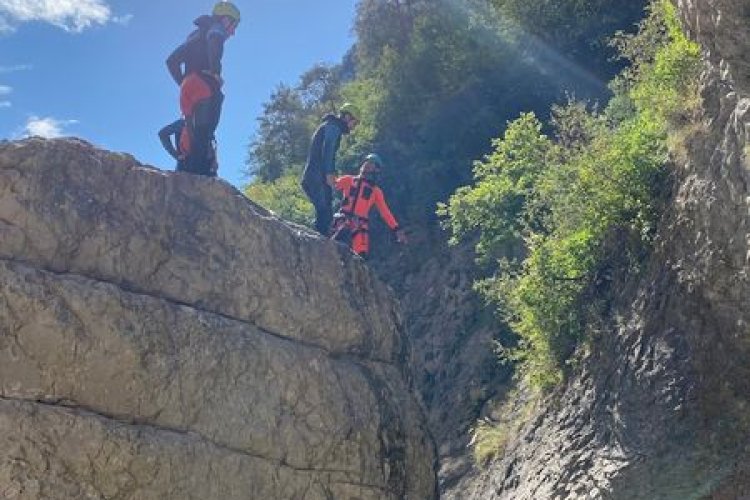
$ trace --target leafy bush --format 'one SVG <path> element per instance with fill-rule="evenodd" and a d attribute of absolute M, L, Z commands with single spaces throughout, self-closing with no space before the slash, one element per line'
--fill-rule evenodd
<path fill-rule="evenodd" d="M 311 226 L 314 218 L 314 210 L 311 204 L 300 187 L 298 174 L 292 173 L 280 177 L 274 181 L 266 182 L 257 180 L 246 186 L 245 193 L 250 199 L 285 219 L 304 225 Z"/>
<path fill-rule="evenodd" d="M 620 36 L 616 42 L 625 56 L 634 58 L 633 65 L 614 81 L 615 97 L 604 112 L 588 111 L 578 102 L 553 109 L 554 140 L 541 133 L 542 124 L 529 113 L 509 125 L 503 138 L 494 143 L 495 151 L 474 166 L 475 186 L 461 188 L 438 211 L 453 234 L 453 242 L 478 234 L 477 253 L 481 261 L 497 262 L 497 272 L 476 285 L 489 301 L 497 303 L 519 338 L 519 345 L 506 351 L 507 357 L 521 362 L 522 373 L 536 387 L 549 388 L 563 380 L 566 364 L 577 345 L 584 339 L 585 326 L 603 280 L 611 273 L 613 248 L 621 254 L 615 265 L 636 271 L 655 233 L 667 172 L 669 131 L 691 101 L 683 96 L 694 96 L 700 50 L 681 32 L 673 5 L 668 0 L 657 0 L 637 36 Z M 525 249 L 521 256 L 508 255 L 508 248 L 520 244 Z"/>

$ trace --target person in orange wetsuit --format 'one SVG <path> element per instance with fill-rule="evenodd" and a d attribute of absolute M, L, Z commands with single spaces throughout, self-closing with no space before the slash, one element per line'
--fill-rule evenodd
<path fill-rule="evenodd" d="M 201 16 L 194 21 L 196 28 L 188 37 L 186 41 L 171 53 L 166 62 L 170 75 L 180 87 L 180 108 L 185 121 L 179 143 L 185 154 L 182 171 L 215 177 L 211 147 L 214 134 L 219 122 L 224 96 L 222 92 L 221 61 L 223 54 L 225 41 L 234 34 L 240 20 L 240 12 L 232 2 L 222 1 L 215 4 L 211 15 Z"/>
<path fill-rule="evenodd" d="M 376 154 L 369 154 L 361 166 L 359 176 L 346 175 L 338 177 L 335 182 L 335 189 L 342 192 L 343 198 L 340 209 L 334 217 L 334 227 L 333 240 L 348 243 L 354 252 L 364 258 L 368 257 L 370 248 L 369 225 L 369 214 L 374 205 L 390 229 L 395 232 L 398 243 L 406 243 L 406 236 L 393 215 L 387 204 L 382 190 L 377 184 L 377 177 L 383 166 L 381 158 Z"/>

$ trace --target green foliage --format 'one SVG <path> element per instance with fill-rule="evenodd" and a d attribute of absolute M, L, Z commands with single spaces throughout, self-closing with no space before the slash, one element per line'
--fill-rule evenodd
<path fill-rule="evenodd" d="M 362 113 L 359 123 L 355 130 L 351 135 L 351 140 L 347 140 L 342 150 L 343 155 L 358 156 L 370 151 L 371 147 L 378 133 L 379 111 L 384 92 L 379 80 L 374 78 L 360 78 L 344 86 L 342 93 L 347 102 L 356 102 Z"/>
<path fill-rule="evenodd" d="M 608 40 L 616 30 L 632 25 L 643 17 L 645 1 L 599 0 L 493 0 L 504 16 L 515 21 L 520 29 L 520 36 L 529 35 L 543 44 L 552 47 L 565 57 L 579 64 L 585 64 L 589 70 L 601 77 L 606 77 L 611 66 L 609 60 L 611 53 L 606 49 Z"/>
<path fill-rule="evenodd" d="M 262 115 L 258 118 L 259 128 L 249 147 L 247 162 L 247 173 L 263 182 L 274 181 L 287 172 L 301 169 L 306 160 L 310 138 L 325 113 L 335 111 L 341 102 L 340 92 L 342 84 L 341 73 L 343 68 L 336 66 L 319 65 L 313 67 L 301 76 L 299 84 L 293 88 L 283 84 L 278 86 L 264 106 Z"/>
<path fill-rule="evenodd" d="M 292 173 L 283 176 L 273 181 L 267 182 L 256 180 L 248 185 L 245 189 L 245 193 L 248 198 L 285 219 L 304 225 L 311 226 L 314 218 L 314 209 L 306 197 L 300 186 L 298 174 Z"/>
<path fill-rule="evenodd" d="M 607 49 L 597 40 L 632 25 L 646 0 L 617 3 L 612 0 L 565 0 L 582 7 L 562 9 L 551 17 L 547 0 L 528 0 L 539 9 L 514 10 L 519 19 L 509 17 L 509 6 L 495 0 L 360 0 L 354 24 L 356 43 L 335 75 L 313 68 L 292 91 L 297 101 L 284 102 L 295 109 L 283 114 L 271 105 L 260 119 L 271 122 L 252 142 L 249 169 L 264 180 L 273 180 L 282 171 L 297 168 L 304 162 L 304 151 L 297 146 L 308 141 L 323 112 L 331 110 L 331 106 L 314 106 L 316 101 L 353 101 L 364 113 L 358 129 L 344 141 L 336 162 L 341 170 L 351 170 L 363 154 L 374 150 L 384 155 L 390 166 L 382 181 L 394 208 L 403 220 L 413 226 L 435 223 L 433 207 L 471 179 L 472 160 L 486 154 L 492 139 L 500 134 L 505 123 L 523 111 L 535 111 L 538 116 L 546 116 L 550 105 L 568 90 L 582 97 L 602 98 L 608 93 L 604 84 L 620 67 L 608 61 Z M 541 45 L 534 30 L 518 30 L 518 26 L 550 26 L 559 21 L 561 27 L 546 32 Z M 287 125 L 296 140 L 279 131 Z M 595 12 L 594 16 L 580 16 L 580 12 Z M 566 53 L 552 50 L 564 46 Z M 272 102 L 282 96 L 274 94 Z"/>
<path fill-rule="evenodd" d="M 480 259 L 497 261 L 498 273 L 476 284 L 486 297 L 499 305 L 519 338 L 519 346 L 505 350 L 505 356 L 521 362 L 524 376 L 536 387 L 549 388 L 563 380 L 566 364 L 577 345 L 584 339 L 585 325 L 602 294 L 602 284 L 612 272 L 634 272 L 652 240 L 660 212 L 659 203 L 665 180 L 668 157 L 667 140 L 670 128 L 687 104 L 684 96 L 693 94 L 699 61 L 697 47 L 679 30 L 673 6 L 666 0 L 655 2 L 638 36 L 622 37 L 618 43 L 627 55 L 629 49 L 637 61 L 616 83 L 618 93 L 604 113 L 588 112 L 579 102 L 554 109 L 552 122 L 556 132 L 555 141 L 541 134 L 541 123 L 528 113 L 509 125 L 504 137 L 494 143 L 495 151 L 474 166 L 476 185 L 459 189 L 439 211 L 453 235 L 453 241 L 478 233 L 477 253 Z M 525 247 L 521 257 L 502 258 L 514 244 Z"/>
<path fill-rule="evenodd" d="M 289 87 L 280 85 L 272 95 L 270 101 L 264 105 L 264 113 L 259 119 L 259 129 L 258 136 L 253 142 L 250 149 L 248 162 L 251 166 L 249 173 L 265 181 L 272 181 L 280 177 L 284 171 L 292 167 L 298 167 L 304 161 L 307 149 L 307 137 L 309 132 L 302 100 L 298 93 Z"/>
<path fill-rule="evenodd" d="M 356 47 L 360 64 L 367 67 L 362 69 L 366 71 L 377 67 L 380 58 L 387 49 L 401 49 L 408 45 L 415 19 L 420 13 L 429 7 L 430 2 L 423 0 L 406 0 L 394 1 L 372 0 L 362 0 L 358 3 L 354 25 L 357 36 Z"/>
<path fill-rule="evenodd" d="M 660 0 L 653 8 L 650 17 L 643 23 L 646 27 L 660 22 L 664 23 L 667 40 L 648 63 L 636 65 L 629 74 L 633 82 L 631 96 L 640 112 L 652 119 L 660 117 L 673 118 L 675 114 L 690 104 L 694 104 L 697 87 L 688 85 L 685 78 L 697 78 L 697 64 L 700 54 L 700 47 L 694 42 L 690 41 L 680 27 L 675 6 L 667 0 Z M 693 102 L 685 104 L 686 97 L 693 97 Z"/>
<path fill-rule="evenodd" d="M 504 38 L 502 21 L 486 1 L 456 2 L 438 0 L 420 8 L 413 6 L 412 10 L 418 12 L 410 21 L 409 44 L 387 44 L 379 50 L 376 61 L 362 61 L 379 96 L 369 108 L 377 125 L 371 138 L 372 146 L 402 167 L 386 173 L 385 184 L 395 205 L 411 209 L 405 218 L 417 222 L 429 217 L 436 202 L 443 200 L 460 184 L 469 180 L 471 158 L 482 154 L 502 123 L 536 99 L 537 95 L 548 91 L 549 84 L 530 86 L 517 85 L 519 81 L 539 79 L 538 71 L 521 58 L 516 46 Z M 367 26 L 380 26 L 375 18 Z M 549 103 L 549 97 L 541 99 Z"/>
<path fill-rule="evenodd" d="M 509 124 L 502 139 L 493 141 L 494 152 L 486 156 L 483 161 L 474 163 L 474 174 L 477 184 L 472 187 L 465 186 L 458 189 L 448 205 L 438 204 L 438 214 L 446 218 L 452 234 L 450 242 L 456 244 L 471 233 L 478 232 L 477 254 L 483 259 L 498 258 L 507 254 L 508 245 L 513 243 L 536 224 L 538 217 L 533 216 L 531 220 L 521 217 L 524 207 L 532 205 L 533 190 L 547 165 L 553 146 L 552 141 L 541 133 L 542 125 L 531 112 Z"/>

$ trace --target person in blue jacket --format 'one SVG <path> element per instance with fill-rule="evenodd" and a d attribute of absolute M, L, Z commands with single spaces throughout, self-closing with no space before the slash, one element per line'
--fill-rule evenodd
<path fill-rule="evenodd" d="M 315 208 L 315 229 L 324 236 L 329 236 L 332 230 L 333 214 L 333 192 L 336 176 L 335 157 L 340 145 L 342 135 L 347 134 L 353 130 L 358 123 L 359 111 L 352 103 L 345 103 L 339 110 L 339 115 L 329 114 L 324 117 L 322 122 L 313 135 L 304 172 L 302 177 L 301 186 Z"/>

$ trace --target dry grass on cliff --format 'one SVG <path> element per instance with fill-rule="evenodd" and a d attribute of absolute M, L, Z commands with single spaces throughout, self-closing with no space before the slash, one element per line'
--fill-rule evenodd
<path fill-rule="evenodd" d="M 487 466 L 491 460 L 502 456 L 510 442 L 518 436 L 525 425 L 531 418 L 538 406 L 539 392 L 531 390 L 518 388 L 509 392 L 502 403 L 489 412 L 489 416 L 481 418 L 470 431 L 472 437 L 469 445 L 473 448 L 475 462 L 480 466 Z"/>
<path fill-rule="evenodd" d="M 673 163 L 679 165 L 686 165 L 694 154 L 691 144 L 698 138 L 704 137 L 708 132 L 707 123 L 702 119 L 703 105 L 698 83 L 688 85 L 684 94 L 683 106 L 675 112 L 668 116 L 668 126 L 667 145 Z"/>

